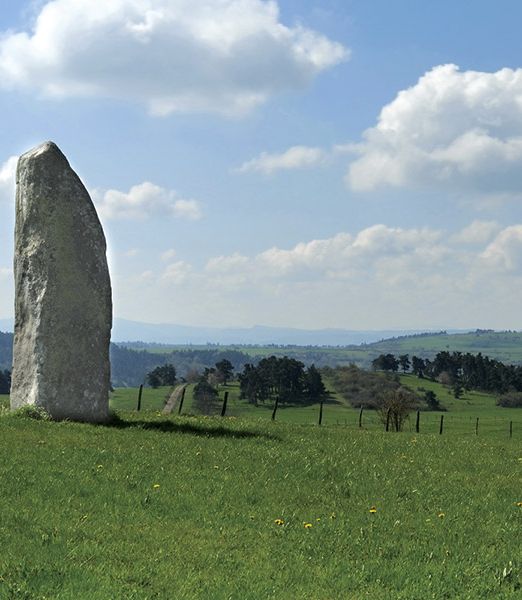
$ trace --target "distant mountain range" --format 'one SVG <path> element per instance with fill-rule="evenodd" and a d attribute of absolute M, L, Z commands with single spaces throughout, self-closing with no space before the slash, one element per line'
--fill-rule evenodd
<path fill-rule="evenodd" d="M 261 326 L 256 326 L 249 328 L 219 328 L 188 326 L 171 324 L 152 324 L 115 318 L 111 340 L 116 343 L 134 341 L 163 344 L 186 344 L 199 345 L 203 344 L 282 345 L 342 346 L 367 344 L 390 338 L 421 333 L 427 330 L 362 330 L 326 329 L 310 330 Z M 13 319 L 0 319 L 0 331 L 13 331 Z M 469 330 L 448 330 L 449 333 Z"/>

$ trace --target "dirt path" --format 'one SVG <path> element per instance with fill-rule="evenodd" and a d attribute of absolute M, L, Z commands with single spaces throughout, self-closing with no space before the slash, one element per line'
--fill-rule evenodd
<path fill-rule="evenodd" d="M 175 406 L 179 405 L 180 400 L 183 392 L 187 386 L 187 384 L 180 384 L 175 387 L 170 396 L 161 414 L 171 414 Z"/>

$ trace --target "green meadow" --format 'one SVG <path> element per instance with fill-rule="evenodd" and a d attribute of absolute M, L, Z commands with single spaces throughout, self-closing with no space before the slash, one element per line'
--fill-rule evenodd
<path fill-rule="evenodd" d="M 439 433 L 441 416 L 444 416 L 443 433 L 449 435 L 476 435 L 478 418 L 478 434 L 502 437 L 509 437 L 511 423 L 512 438 L 522 440 L 522 410 L 502 408 L 495 405 L 495 397 L 486 393 L 474 391 L 464 392 L 462 398 L 455 400 L 449 388 L 437 382 L 419 378 L 411 374 L 400 375 L 402 383 L 423 396 L 423 390 L 431 390 L 435 392 L 442 405 L 446 410 L 442 412 L 422 411 L 420 417 L 420 433 Z M 239 386 L 234 382 L 226 386 L 219 386 L 219 398 L 212 411 L 213 416 L 220 414 L 225 391 L 228 391 L 227 416 L 258 420 L 265 422 L 272 419 L 273 403 L 254 406 L 239 398 Z M 350 429 L 359 429 L 360 409 L 351 407 L 348 401 L 335 391 L 328 381 L 326 382 L 331 397 L 324 403 L 322 422 L 324 426 L 338 426 Z M 318 423 L 320 407 L 318 403 L 304 406 L 288 406 L 280 405 L 276 414 L 276 422 L 313 425 Z M 144 388 L 142 398 L 142 412 L 161 411 L 172 389 L 165 387 L 156 389 Z M 117 388 L 111 398 L 111 407 L 116 410 L 135 410 L 137 406 L 138 388 Z M 364 411 L 361 420 L 362 428 L 371 431 L 380 431 L 384 426 L 379 415 L 374 411 Z M 194 405 L 192 395 L 193 385 L 188 385 L 181 415 L 197 415 L 198 411 Z M 415 432 L 416 417 L 413 413 L 405 424 L 405 431 Z M 174 414 L 178 414 L 178 405 L 174 410 Z"/>
<path fill-rule="evenodd" d="M 471 391 L 456 401 L 441 384 L 405 374 L 402 382 L 413 388 L 433 389 L 447 410 L 443 413 L 421 412 L 421 433 L 415 433 L 413 415 L 402 433 L 386 432 L 375 412 L 367 411 L 359 428 L 359 411 L 333 390 L 323 409 L 323 427 L 317 426 L 319 406 L 280 408 L 273 423 L 271 406 L 252 406 L 239 399 L 238 384 L 222 386 L 213 416 L 197 416 L 189 385 L 181 416 L 160 414 L 171 388 L 143 389 L 141 413 L 136 411 L 138 389 L 116 389 L 110 401 L 116 416 L 111 426 L 39 421 L 3 412 L 0 417 L 0 516 L 0 598 L 12 599 L 253 599 L 349 599 L 516 599 L 522 594 L 522 557 L 519 546 L 522 533 L 522 412 L 496 407 L 492 396 Z M 229 392 L 228 417 L 218 417 L 225 388 Z M 441 414 L 445 423 L 443 435 L 438 434 Z M 507 434 L 509 420 L 514 424 L 512 438 Z"/>

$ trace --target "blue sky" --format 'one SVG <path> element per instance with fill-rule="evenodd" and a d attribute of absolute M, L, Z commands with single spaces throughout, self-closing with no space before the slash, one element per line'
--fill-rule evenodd
<path fill-rule="evenodd" d="M 519 305 L 522 289 L 522 73 L 519 27 L 522 5 L 514 0 L 454 2 L 314 0 L 107 0 L 101 5 L 88 0 L 6 1 L 0 16 L 0 317 L 12 316 L 13 173 L 17 155 L 49 138 L 59 144 L 91 193 L 107 234 L 116 316 L 142 321 L 221 326 L 277 325 L 308 328 L 339 327 L 354 329 L 467 327 L 522 328 Z"/>

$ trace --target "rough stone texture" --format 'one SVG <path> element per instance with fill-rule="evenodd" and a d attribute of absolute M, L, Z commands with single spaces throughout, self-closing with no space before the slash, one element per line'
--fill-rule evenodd
<path fill-rule="evenodd" d="M 112 314 L 111 288 L 106 256 L 106 242 L 96 211 L 87 191 L 55 143 L 47 142 L 20 157 L 17 176 L 14 274 L 15 278 L 15 325 L 11 403 L 13 409 L 26 405 L 42 406 L 53 418 L 103 423 L 108 417 L 108 399 L 110 376 L 109 349 Z"/>

